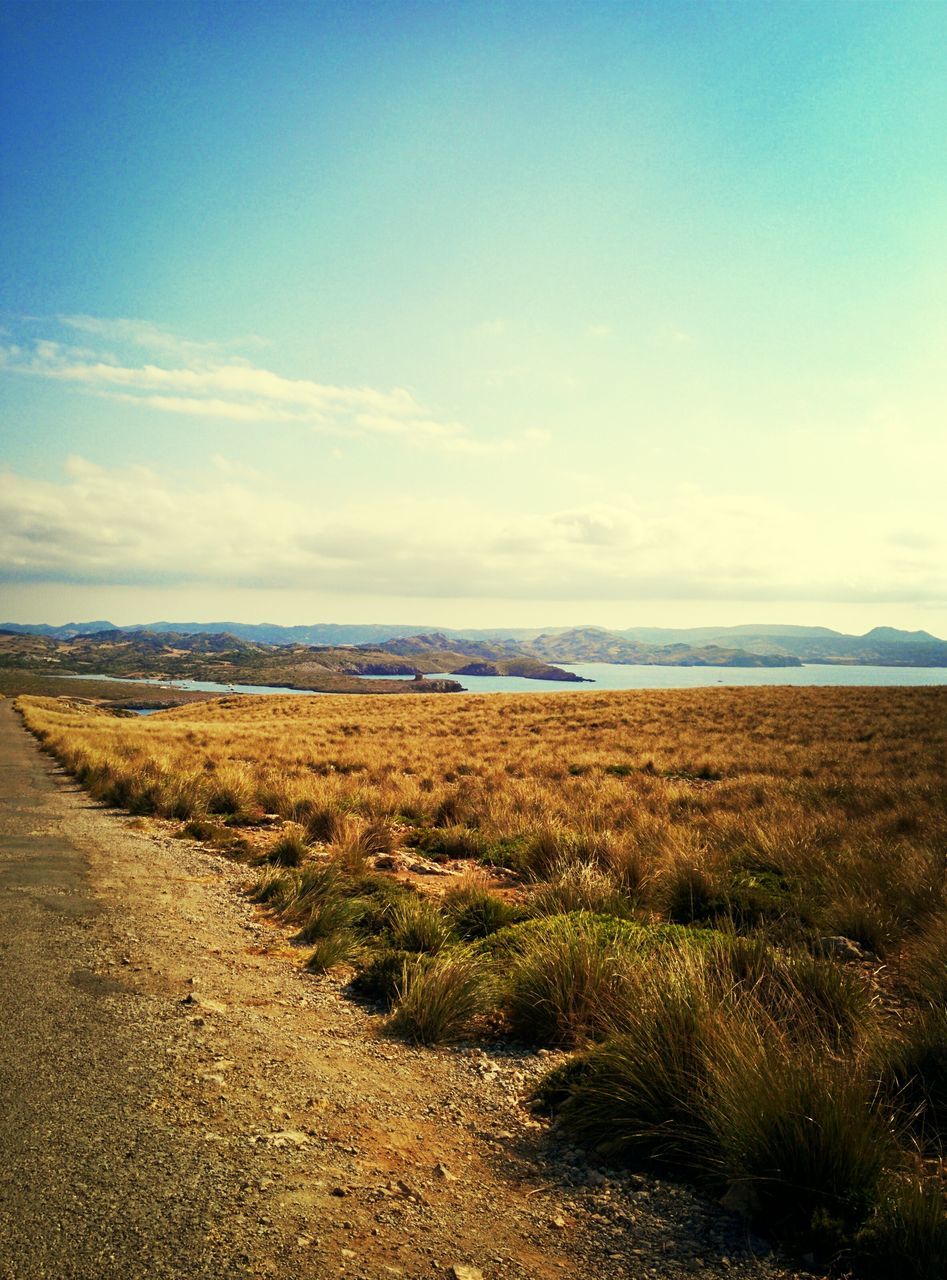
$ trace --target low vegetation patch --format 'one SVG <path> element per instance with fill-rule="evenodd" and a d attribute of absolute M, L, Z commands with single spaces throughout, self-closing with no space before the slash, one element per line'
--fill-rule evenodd
<path fill-rule="evenodd" d="M 309 850 L 303 835 L 298 831 L 288 831 L 279 836 L 263 856 L 263 860 L 274 866 L 285 867 L 298 867 L 304 860 Z"/>
<path fill-rule="evenodd" d="M 391 1021 L 392 1028 L 413 1042 L 429 1045 L 456 1038 L 469 1030 L 473 1020 L 489 1011 L 494 1005 L 494 992 L 490 974 L 473 948 L 458 946 L 442 952 L 428 962 L 406 961 L 396 987 L 395 1009 Z"/>
<path fill-rule="evenodd" d="M 226 699 L 133 719 L 54 699 L 23 698 L 18 705 L 38 740 L 92 795 L 107 804 L 178 823 L 181 833 L 236 849 L 243 838 L 253 843 L 251 898 L 287 924 L 313 974 L 346 967 L 353 992 L 383 1006 L 392 1032 L 422 1045 L 488 1035 L 572 1049 L 572 1057 L 543 1083 L 537 1100 L 577 1142 L 636 1165 L 650 1162 L 700 1183 L 792 1246 L 860 1276 L 931 1280 L 944 1274 L 944 1202 L 939 1170 L 947 1115 L 947 788 L 944 784 L 947 693 L 942 689 L 771 689 L 475 697 Z M 423 892 L 379 871 L 407 847 L 451 870 L 462 859 L 466 875 L 430 879 Z"/>
<path fill-rule="evenodd" d="M 454 931 L 462 940 L 471 941 L 485 938 L 522 920 L 526 910 L 520 905 L 508 900 L 486 886 L 484 881 L 469 877 L 466 881 L 447 891 L 444 896 L 443 904 Z"/>

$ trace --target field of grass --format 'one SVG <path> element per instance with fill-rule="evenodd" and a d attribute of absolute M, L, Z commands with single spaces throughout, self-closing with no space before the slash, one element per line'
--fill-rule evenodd
<path fill-rule="evenodd" d="M 388 1006 L 393 1028 L 419 1043 L 481 1035 L 572 1048 L 573 1057 L 545 1083 L 538 1100 L 576 1140 L 619 1160 L 654 1163 L 707 1185 L 791 1244 L 842 1270 L 872 1277 L 897 1273 L 926 1280 L 944 1275 L 943 1135 L 947 1124 L 947 790 L 945 784 L 947 689 L 775 688 L 437 698 L 231 698 L 133 720 L 51 699 L 20 699 L 27 726 L 82 784 L 106 803 L 179 821 L 198 836 L 253 829 L 268 814 L 272 834 L 255 836 L 255 898 L 294 927 L 311 971 L 353 965 L 354 989 Z M 443 893 L 420 892 L 373 865 L 403 847 L 468 869 Z"/>
<path fill-rule="evenodd" d="M 15 698 L 23 694 L 53 698 L 62 697 L 107 703 L 117 708 L 132 706 L 173 706 L 208 700 L 209 695 L 177 689 L 172 690 L 130 681 L 84 679 L 76 682 L 65 676 L 15 668 L 0 668 L 0 697 Z"/>

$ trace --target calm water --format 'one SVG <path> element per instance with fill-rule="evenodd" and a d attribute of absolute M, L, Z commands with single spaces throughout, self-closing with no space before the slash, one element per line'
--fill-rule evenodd
<path fill-rule="evenodd" d="M 926 686 L 947 684 L 947 668 L 924 668 L 857 665 L 845 666 L 805 665 L 801 667 L 761 668 L 668 667 L 597 663 L 560 666 L 595 682 L 590 684 L 528 679 L 520 677 L 452 677 L 446 672 L 429 678 L 458 679 L 470 693 L 539 693 L 608 690 L 767 686 Z M 241 694 L 314 696 L 312 691 L 257 685 L 237 685 L 191 680 L 162 681 L 154 679 L 130 681 L 126 679 L 119 682 L 222 694 Z M 113 676 L 77 675 L 68 678 L 120 681 Z M 364 679 L 413 679 L 409 677 L 363 677 Z"/>
<path fill-rule="evenodd" d="M 650 666 L 602 663 L 571 664 L 559 663 L 563 669 L 594 681 L 589 684 L 507 677 L 452 677 L 445 673 L 428 678 L 458 678 L 469 692 L 487 693 L 500 692 L 534 693 L 606 690 L 696 688 L 716 686 L 863 686 L 934 685 L 947 684 L 947 668 L 892 667 L 859 665 L 837 667 L 811 664 L 800 667 L 768 668 L 721 668 Z"/>
<path fill-rule="evenodd" d="M 808 664 L 798 667 L 770 668 L 723 668 L 636 666 L 631 667 L 615 664 L 583 664 L 564 668 L 580 675 L 593 678 L 600 689 L 655 688 L 694 688 L 720 684 L 726 686 L 863 686 L 932 685 L 947 684 L 947 668 L 894 667 L 861 665 L 839 666 Z"/>
<path fill-rule="evenodd" d="M 231 685 L 223 683 L 185 679 L 161 680 L 154 678 L 135 678 L 88 674 L 63 675 L 64 679 L 101 681 L 187 691 L 194 691 L 223 694 L 290 695 L 313 696 L 315 691 L 269 686 L 238 684 Z"/>

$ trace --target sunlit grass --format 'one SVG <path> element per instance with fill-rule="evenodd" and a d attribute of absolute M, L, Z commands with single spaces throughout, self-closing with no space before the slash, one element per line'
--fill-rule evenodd
<path fill-rule="evenodd" d="M 943 1150 L 947 908 L 946 690 L 940 689 L 775 689 L 472 697 L 227 699 L 133 720 L 51 699 L 21 699 L 26 724 L 86 789 L 105 803 L 178 821 L 181 831 L 214 840 L 241 830 L 257 842 L 253 899 L 288 925 L 312 973 L 348 966 L 355 990 L 390 1009 L 390 1028 L 419 1044 L 489 1034 L 578 1051 L 542 1092 L 573 1138 L 621 1159 L 655 1159 L 711 1186 L 755 1219 L 827 1261 L 845 1256 L 871 1276 L 902 1243 L 915 1251 L 918 1277 L 934 1276 L 943 1240 L 943 1203 L 930 1165 Z M 420 892 L 375 869 L 399 849 L 443 863 L 463 859 L 464 876 Z M 845 949 L 864 960 L 843 964 Z"/>

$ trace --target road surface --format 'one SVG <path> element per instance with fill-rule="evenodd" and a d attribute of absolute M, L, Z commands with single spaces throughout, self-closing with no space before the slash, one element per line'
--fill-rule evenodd
<path fill-rule="evenodd" d="M 54 780 L 55 765 L 39 753 L 7 700 L 0 702 L 0 1205 L 0 1276 L 5 1280 L 97 1280 L 101 1277 L 228 1277 L 248 1274 L 242 1243 L 233 1240 L 221 1208 L 232 1194 L 239 1174 L 188 1140 L 152 1106 L 167 1082 L 168 1033 L 149 1002 L 131 984 L 101 974 L 112 921 L 90 889 L 87 854 L 74 842 L 73 830 L 87 801 Z"/>

